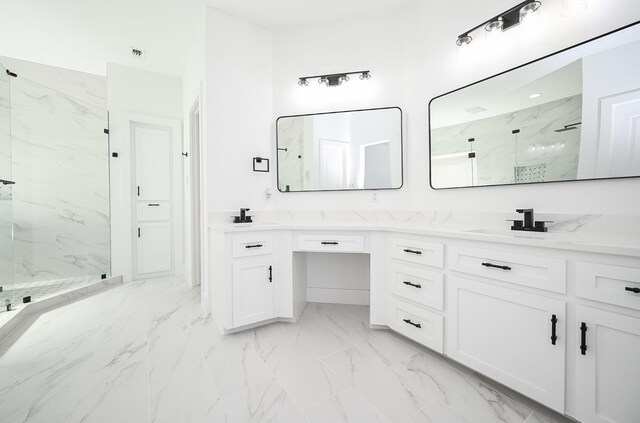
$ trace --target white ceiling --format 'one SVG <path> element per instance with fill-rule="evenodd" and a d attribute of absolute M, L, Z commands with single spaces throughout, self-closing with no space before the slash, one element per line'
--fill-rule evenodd
<path fill-rule="evenodd" d="M 175 76 L 182 76 L 198 25 L 204 22 L 204 6 L 213 7 L 238 18 L 269 29 L 278 30 L 357 19 L 385 16 L 420 2 L 421 0 L 57 0 L 0 0 L 0 55 L 102 75 L 106 75 L 106 63 L 111 62 Z M 130 46 L 146 50 L 145 61 L 137 60 L 130 54 Z"/>
<path fill-rule="evenodd" d="M 289 29 L 302 26 L 325 24 L 366 18 L 381 17 L 403 10 L 413 5 L 419 4 L 422 0 L 204 0 L 207 5 L 257 25 L 276 30 Z"/>

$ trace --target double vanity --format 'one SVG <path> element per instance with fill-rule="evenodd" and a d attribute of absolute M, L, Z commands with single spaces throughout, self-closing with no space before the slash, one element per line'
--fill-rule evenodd
<path fill-rule="evenodd" d="M 636 396 L 640 388 L 640 243 L 596 239 L 569 233 L 526 233 L 497 229 L 466 228 L 450 225 L 419 225 L 395 222 L 357 223 L 318 222 L 306 224 L 282 223 L 239 225 L 220 223 L 210 225 L 210 286 L 205 291 L 212 313 L 222 330 L 227 333 L 277 321 L 296 321 L 307 301 L 307 257 L 312 254 L 336 253 L 368 256 L 370 323 L 372 327 L 389 328 L 412 340 L 465 365 L 553 409 L 584 422 L 616 421 L 623 422 L 637 421 L 640 409 Z"/>

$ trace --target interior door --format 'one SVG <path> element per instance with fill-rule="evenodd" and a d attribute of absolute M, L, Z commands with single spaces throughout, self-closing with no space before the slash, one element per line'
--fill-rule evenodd
<path fill-rule="evenodd" d="M 323 189 L 345 189 L 349 187 L 348 173 L 349 143 L 335 140 L 320 139 L 320 182 Z"/>
<path fill-rule="evenodd" d="M 574 330 L 578 341 L 576 345 L 581 346 L 584 337 L 584 355 L 581 349 L 574 351 L 577 355 L 576 370 L 576 418 L 583 423 L 634 423 L 640 421 L 640 319 L 586 307 L 578 306 L 576 310 L 576 321 L 578 326 Z M 586 330 L 583 338 L 581 328 L 583 323 Z"/>
<path fill-rule="evenodd" d="M 274 301 L 274 289 L 272 259 L 270 255 L 265 257 L 260 258 L 236 261 L 233 266 L 233 286 L 232 290 L 233 298 L 233 326 L 237 327 L 270 319 L 275 316 Z"/>
<path fill-rule="evenodd" d="M 172 154 L 172 131 L 170 127 L 140 124 L 132 124 L 132 137 L 134 149 L 134 182 L 133 186 L 134 208 L 134 228 L 136 240 L 136 250 L 133 267 L 133 279 L 172 273 L 174 269 L 173 254 L 172 202 L 174 202 L 172 188 L 173 174 L 171 152 Z"/>

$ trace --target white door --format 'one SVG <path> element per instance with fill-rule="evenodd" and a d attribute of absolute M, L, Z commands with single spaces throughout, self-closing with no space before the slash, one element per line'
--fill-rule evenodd
<path fill-rule="evenodd" d="M 576 326 L 575 331 L 578 349 L 574 352 L 577 356 L 576 369 L 576 418 L 583 423 L 636 423 L 640 421 L 640 319 L 586 307 L 578 306 L 576 310 Z M 584 337 L 584 345 L 587 349 L 579 349 L 583 345 L 582 326 L 583 322 L 585 326 Z"/>
<path fill-rule="evenodd" d="M 349 152 L 349 143 L 335 140 L 320 139 L 319 143 L 320 151 L 320 189 L 324 190 L 333 189 L 344 189 L 349 188 L 348 168 Z"/>
<path fill-rule="evenodd" d="M 260 258 L 236 261 L 233 266 L 233 287 L 232 291 L 233 299 L 233 327 L 237 327 L 270 319 L 275 317 L 274 302 L 274 283 L 272 263 L 272 257 L 270 256 Z"/>
<path fill-rule="evenodd" d="M 134 151 L 134 180 L 133 187 L 134 209 L 134 229 L 136 240 L 136 245 L 133 269 L 133 278 L 137 279 L 142 277 L 155 276 L 172 273 L 174 269 L 173 258 L 173 234 L 172 221 L 173 199 L 172 132 L 172 127 L 140 124 L 132 124 L 132 136 Z"/>
<path fill-rule="evenodd" d="M 560 412 L 564 412 L 565 386 L 565 302 L 559 300 L 461 278 L 453 277 L 447 282 L 448 296 L 448 318 L 446 354 L 480 372 Z M 552 341 L 554 330 L 556 338 Z"/>

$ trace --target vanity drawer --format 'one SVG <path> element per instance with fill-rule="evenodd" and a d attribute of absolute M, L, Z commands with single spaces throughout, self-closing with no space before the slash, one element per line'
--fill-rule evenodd
<path fill-rule="evenodd" d="M 360 235 L 314 234 L 306 234 L 302 233 L 297 235 L 297 240 L 296 244 L 298 250 L 303 251 L 332 252 L 357 252 L 355 253 L 365 252 L 365 240 L 364 235 Z"/>
<path fill-rule="evenodd" d="M 392 274 L 391 279 L 393 284 L 392 289 L 392 293 L 407 300 L 413 301 L 438 310 L 443 310 L 444 302 L 444 274 L 405 265 L 393 264 L 391 270 Z"/>
<path fill-rule="evenodd" d="M 400 300 L 395 299 L 390 302 L 389 326 L 394 330 L 411 339 L 440 353 L 443 353 L 443 328 L 444 320 L 442 316 L 425 310 L 413 305 Z"/>
<path fill-rule="evenodd" d="M 444 245 L 439 243 L 392 237 L 390 248 L 391 257 L 396 259 L 439 268 L 443 268 L 444 264 Z"/>
<path fill-rule="evenodd" d="M 152 202 L 146 203 L 137 202 L 137 214 L 138 220 L 143 221 L 151 221 L 170 220 L 170 207 L 169 203 L 155 202 L 157 203 Z"/>
<path fill-rule="evenodd" d="M 576 262 L 576 292 L 578 297 L 630 308 L 640 310 L 640 268 L 632 268 L 594 263 L 580 262 Z"/>
<path fill-rule="evenodd" d="M 562 259 L 492 250 L 449 246 L 448 251 L 448 261 L 450 269 L 461 272 L 525 286 L 560 293 L 566 293 L 566 261 Z"/>
<path fill-rule="evenodd" d="M 233 258 L 256 256 L 272 253 L 272 234 L 267 232 L 255 232 L 257 233 L 237 234 L 233 234 Z"/>

